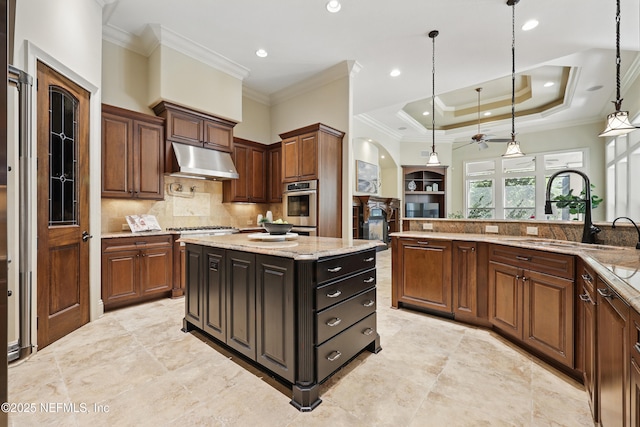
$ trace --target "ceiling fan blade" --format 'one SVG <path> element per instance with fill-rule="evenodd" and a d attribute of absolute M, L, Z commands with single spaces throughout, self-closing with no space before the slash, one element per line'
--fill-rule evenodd
<path fill-rule="evenodd" d="M 508 138 L 490 138 L 483 140 L 486 142 L 509 142 L 513 140 L 509 138 Z"/>

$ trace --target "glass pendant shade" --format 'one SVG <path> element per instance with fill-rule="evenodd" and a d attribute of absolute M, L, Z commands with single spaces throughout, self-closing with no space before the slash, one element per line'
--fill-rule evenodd
<path fill-rule="evenodd" d="M 440 162 L 438 158 L 438 154 L 435 152 L 431 152 L 429 156 L 429 158 L 427 162 L 427 166 L 439 166 L 440 164 Z"/>
<path fill-rule="evenodd" d="M 507 158 L 519 157 L 524 156 L 524 153 L 520 150 L 520 146 L 518 142 L 516 141 L 511 141 L 507 143 L 507 148 L 505 153 L 501 156 Z"/>
<path fill-rule="evenodd" d="M 637 128 L 629 122 L 628 111 L 615 111 L 607 116 L 607 123 L 606 128 L 603 132 L 599 134 L 599 137 L 606 137 L 624 135 L 633 131 Z"/>

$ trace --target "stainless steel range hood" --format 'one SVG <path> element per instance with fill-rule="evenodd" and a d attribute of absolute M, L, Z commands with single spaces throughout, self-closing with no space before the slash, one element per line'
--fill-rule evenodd
<path fill-rule="evenodd" d="M 173 176 L 217 180 L 239 179 L 239 175 L 234 165 L 229 153 L 208 149 L 190 145 L 172 142 L 173 147 L 179 167 L 179 171 L 169 175 Z"/>

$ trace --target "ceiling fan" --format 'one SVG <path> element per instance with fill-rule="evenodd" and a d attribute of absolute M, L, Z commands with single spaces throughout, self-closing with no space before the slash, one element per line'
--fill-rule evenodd
<path fill-rule="evenodd" d="M 488 135 L 484 134 L 480 132 L 480 126 L 481 122 L 480 117 L 480 93 L 482 89 L 481 87 L 476 89 L 478 96 L 478 105 L 477 109 L 478 113 L 478 129 L 477 133 L 471 137 L 472 143 L 476 143 L 479 145 L 480 149 L 484 149 L 488 148 L 486 142 L 508 142 L 512 139 L 498 138 L 494 138 Z"/>

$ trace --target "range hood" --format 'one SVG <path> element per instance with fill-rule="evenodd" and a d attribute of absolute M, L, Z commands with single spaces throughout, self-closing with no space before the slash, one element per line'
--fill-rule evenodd
<path fill-rule="evenodd" d="M 239 179 L 239 175 L 234 165 L 229 153 L 204 148 L 191 145 L 183 144 L 172 142 L 173 148 L 180 171 L 170 174 L 172 176 L 204 179 L 219 180 Z"/>

